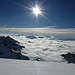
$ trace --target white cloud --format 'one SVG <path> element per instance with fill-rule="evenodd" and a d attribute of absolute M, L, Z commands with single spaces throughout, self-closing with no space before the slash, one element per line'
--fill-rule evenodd
<path fill-rule="evenodd" d="M 40 37 L 36 36 L 38 38 L 31 39 L 32 38 L 27 38 L 24 34 L 23 36 L 21 35 L 17 36 L 11 36 L 14 38 L 19 41 L 21 45 L 25 46 L 26 47 L 22 50 L 22 54 L 25 55 L 26 55 L 32 60 L 38 60 L 36 59 L 43 61 L 54 61 L 54 62 L 58 61 L 56 62 L 60 61 L 58 62 L 63 61 L 62 56 L 61 58 L 61 54 L 65 54 L 69 52 L 74 53 L 75 47 L 75 40 L 71 41 L 72 40 L 60 40 L 55 38 L 54 40 L 52 37 L 47 37 L 43 36 L 43 38 L 39 38 Z"/>
<path fill-rule="evenodd" d="M 75 50 L 75 40 L 71 40 L 71 39 L 75 39 L 75 29 L 57 29 L 53 28 L 55 29 L 51 28 L 53 29 L 49 28 L 51 29 L 47 28 L 0 28 L 0 35 L 8 35 L 17 40 L 21 43 L 20 44 L 25 46 L 25 47 L 22 51 L 24 52 L 21 54 L 25 55 L 24 54 L 30 57 L 31 60 L 37 60 L 35 59 L 40 60 L 44 61 L 42 60 L 49 61 L 63 61 L 62 57 L 59 55 L 64 54 L 69 52 L 73 52 L 74 54 Z M 33 39 L 25 37 L 29 35 L 33 36 L 33 34 L 36 38 Z M 68 40 L 61 40 L 63 39 L 70 39 Z"/>
<path fill-rule="evenodd" d="M 21 35 L 21 33 L 25 34 L 29 34 L 42 35 L 49 35 L 47 36 L 51 35 L 54 36 L 65 37 L 63 36 L 71 38 L 75 38 L 75 29 L 64 29 L 50 28 L 0 28 L 0 32 L 3 33 L 10 33 L 15 34 L 20 33 Z"/>

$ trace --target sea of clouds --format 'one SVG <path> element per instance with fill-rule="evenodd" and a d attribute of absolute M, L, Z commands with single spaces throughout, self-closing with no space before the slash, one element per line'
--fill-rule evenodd
<path fill-rule="evenodd" d="M 47 28 L 1 28 L 0 31 L 0 36 L 4 35 L 5 36 L 10 36 L 16 40 L 20 42 L 21 46 L 22 45 L 26 47 L 22 49 L 22 54 L 27 56 L 31 59 L 30 60 L 47 61 L 61 62 L 65 61 L 61 55 L 62 54 L 66 54 L 70 52 L 71 53 L 75 53 L 75 29 L 63 29 Z"/>

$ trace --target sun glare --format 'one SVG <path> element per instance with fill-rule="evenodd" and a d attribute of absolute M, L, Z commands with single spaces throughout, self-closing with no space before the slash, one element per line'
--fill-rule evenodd
<path fill-rule="evenodd" d="M 32 9 L 34 14 L 36 15 L 37 18 L 38 16 L 39 15 L 41 14 L 41 9 L 36 5 L 37 6 Z"/>

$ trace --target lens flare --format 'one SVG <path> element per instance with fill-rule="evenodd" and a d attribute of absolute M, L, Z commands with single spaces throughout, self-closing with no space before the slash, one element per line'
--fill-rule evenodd
<path fill-rule="evenodd" d="M 41 8 L 40 10 L 39 6 L 36 5 L 33 9 L 32 7 L 33 12 L 36 16 L 37 18 L 39 14 L 40 16 L 41 14 Z"/>

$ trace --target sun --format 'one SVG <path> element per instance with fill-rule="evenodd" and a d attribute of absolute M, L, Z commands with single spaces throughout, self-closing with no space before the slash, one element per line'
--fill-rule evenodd
<path fill-rule="evenodd" d="M 41 15 L 41 8 L 40 10 L 39 6 L 36 5 L 33 9 L 32 7 L 33 14 L 37 15 L 35 16 L 38 17 L 38 15 Z"/>

